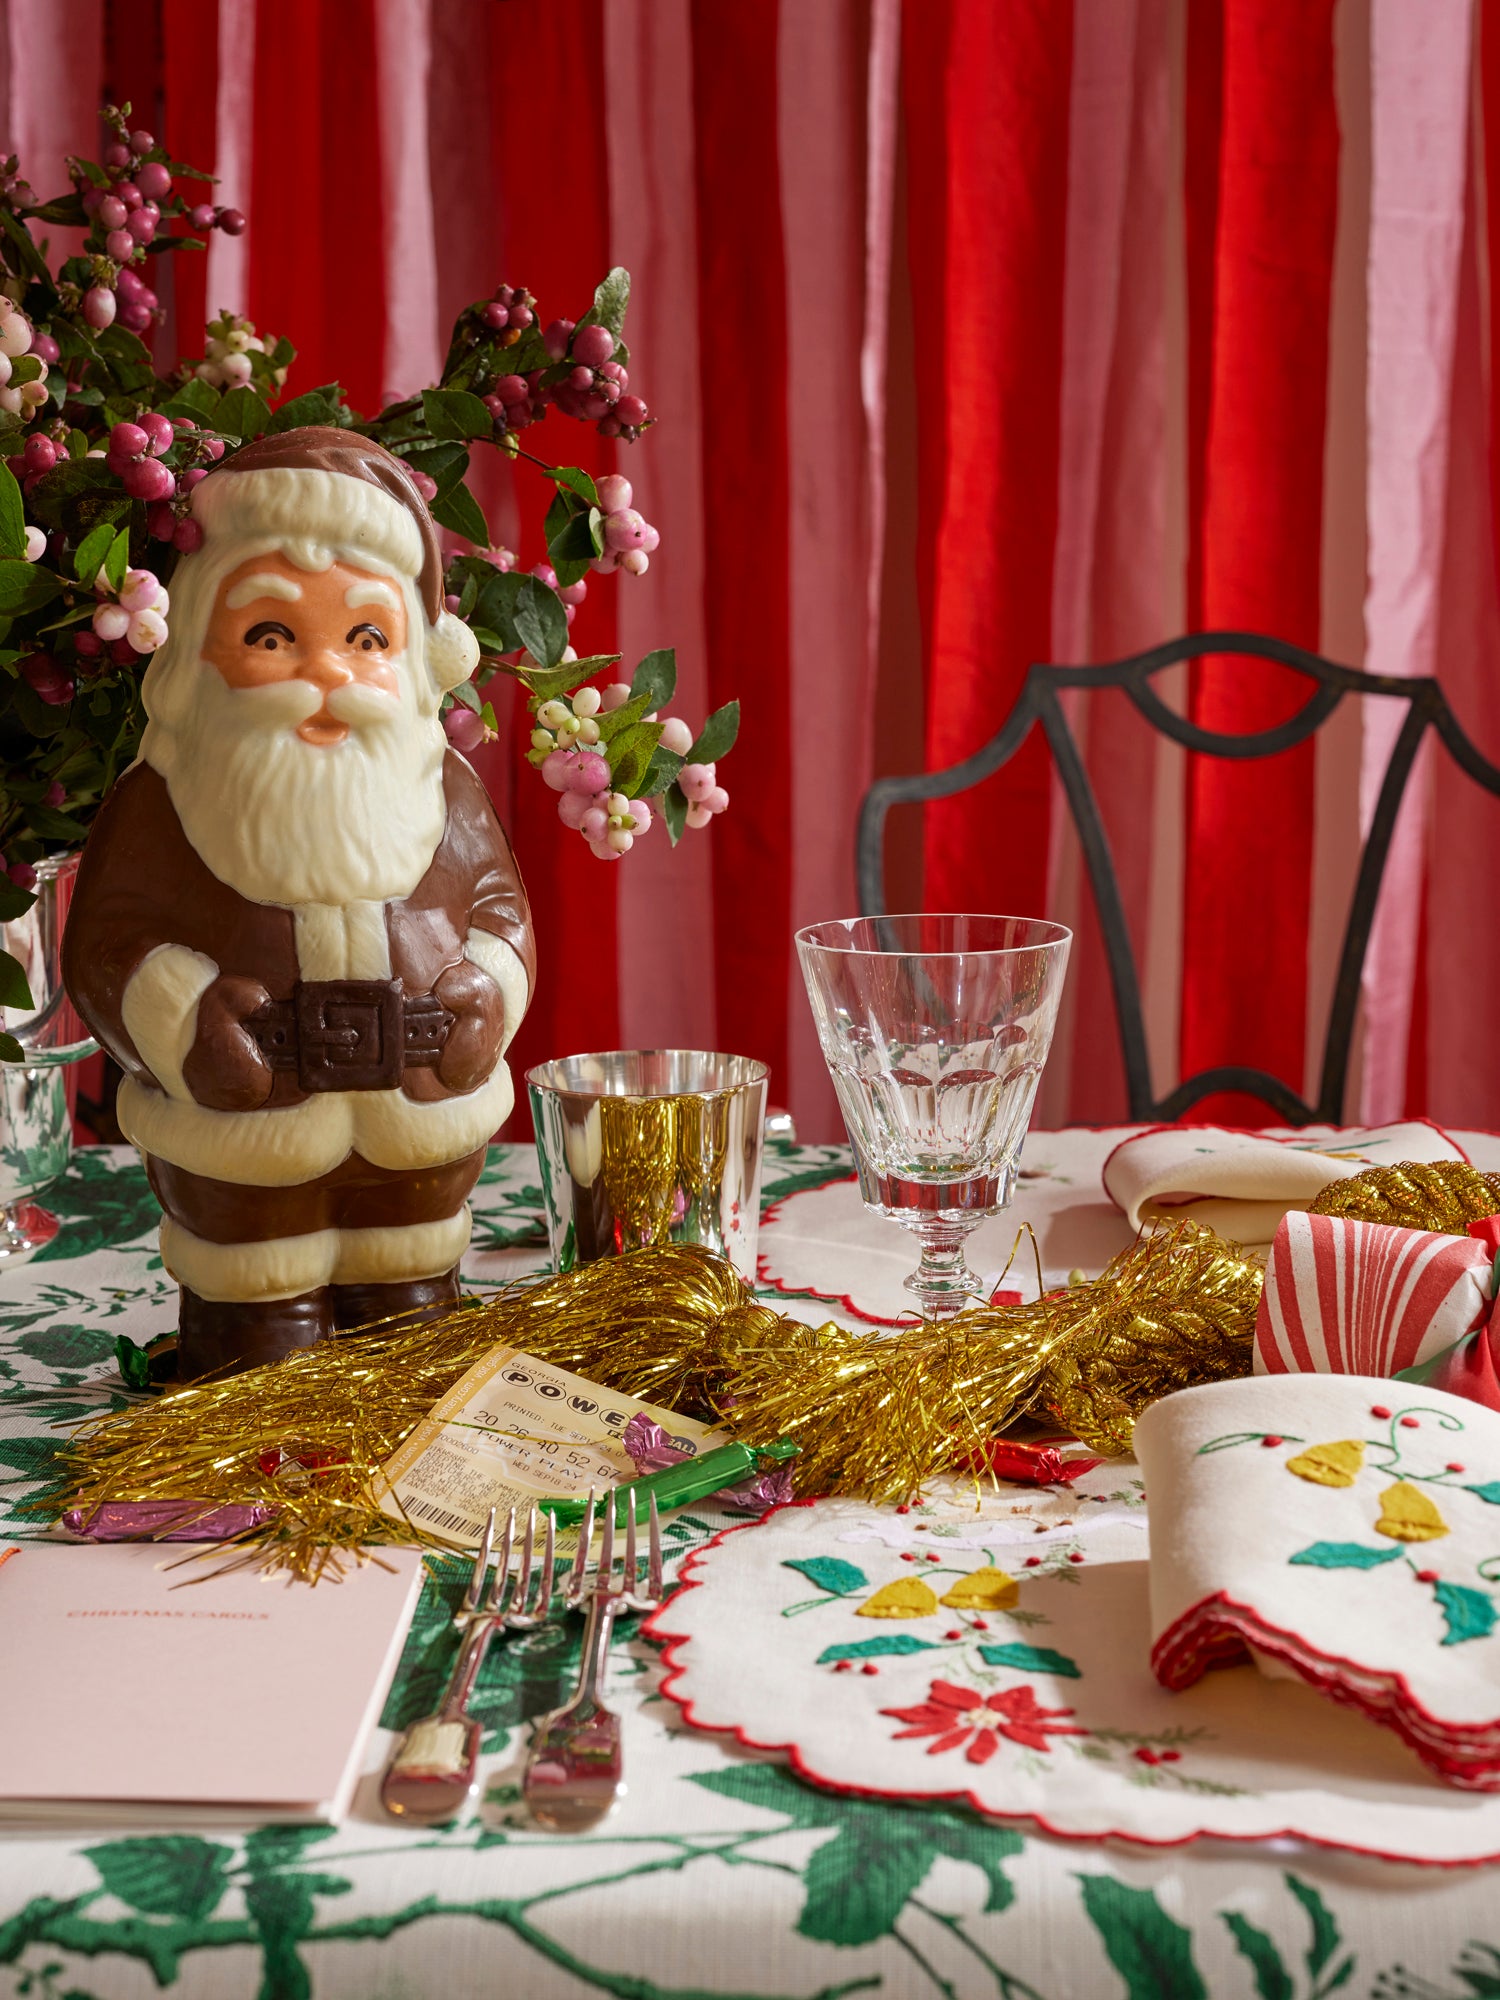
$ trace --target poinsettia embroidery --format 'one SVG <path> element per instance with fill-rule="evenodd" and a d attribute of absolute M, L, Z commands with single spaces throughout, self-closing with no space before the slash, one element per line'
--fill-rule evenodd
<path fill-rule="evenodd" d="M 895 1733 L 895 1741 L 932 1735 L 927 1754 L 932 1755 L 967 1744 L 966 1761 L 981 1765 L 992 1757 L 1002 1736 L 1037 1752 L 1051 1749 L 1050 1738 L 1060 1735 L 1087 1736 L 1087 1729 L 1060 1719 L 1074 1715 L 1072 1708 L 1046 1708 L 1039 1704 L 1029 1684 L 986 1695 L 942 1680 L 932 1681 L 927 1702 L 912 1707 L 883 1709 L 881 1713 L 912 1725 Z"/>

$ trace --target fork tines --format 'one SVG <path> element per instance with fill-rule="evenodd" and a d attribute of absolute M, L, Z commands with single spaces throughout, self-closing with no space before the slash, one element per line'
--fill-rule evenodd
<path fill-rule="evenodd" d="M 661 1600 L 663 1569 L 658 1507 L 654 1493 L 650 1495 L 649 1508 L 645 1593 L 639 1587 L 638 1529 L 635 1491 L 625 1488 L 625 1506 L 623 1562 L 618 1580 L 615 1573 L 614 1554 L 617 1492 L 606 1492 L 598 1561 L 590 1571 L 597 1497 L 592 1487 L 567 1590 L 567 1603 L 575 1608 L 597 1592 L 619 1597 L 634 1608 L 642 1609 Z"/>

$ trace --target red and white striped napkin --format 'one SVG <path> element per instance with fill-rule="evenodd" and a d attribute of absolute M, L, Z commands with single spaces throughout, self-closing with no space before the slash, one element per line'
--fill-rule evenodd
<path fill-rule="evenodd" d="M 1492 1316 L 1496 1251 L 1500 1244 L 1500 1217 L 1474 1225 L 1471 1235 L 1459 1237 L 1294 1211 L 1283 1218 L 1272 1246 L 1256 1328 L 1254 1371 L 1258 1374 L 1325 1372 L 1380 1377 L 1401 1376 L 1500 1408 L 1500 1376 L 1496 1372 Z"/>

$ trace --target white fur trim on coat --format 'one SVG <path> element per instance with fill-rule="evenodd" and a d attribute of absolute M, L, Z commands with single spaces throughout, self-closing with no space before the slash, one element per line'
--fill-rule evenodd
<path fill-rule="evenodd" d="M 465 938 L 464 956 L 478 966 L 501 990 L 504 1008 L 504 1036 L 502 1050 L 509 1045 L 526 1012 L 529 999 L 529 989 L 526 970 L 514 948 L 505 940 L 492 933 L 472 927 Z"/>
<path fill-rule="evenodd" d="M 196 1037 L 198 1006 L 203 994 L 218 976 L 220 967 L 208 956 L 177 944 L 162 944 L 148 953 L 126 983 L 121 1004 L 122 1023 L 144 1064 L 172 1100 L 191 1101 L 183 1076 L 183 1065 Z"/>
<path fill-rule="evenodd" d="M 295 1106 L 240 1112 L 216 1111 L 193 1102 L 181 1102 L 128 1076 L 120 1085 L 117 1113 L 123 1133 L 140 1151 L 202 1176 L 257 1186 L 292 1187 L 331 1171 L 355 1152 L 372 1164 L 401 1172 L 449 1164 L 484 1146 L 511 1112 L 514 1088 L 503 1058 L 485 1082 L 471 1093 L 418 1103 L 398 1091 L 320 1093 Z"/>
<path fill-rule="evenodd" d="M 456 1216 L 432 1222 L 395 1227 L 323 1230 L 260 1242 L 220 1244 L 199 1237 L 164 1216 L 159 1237 L 163 1262 L 173 1278 L 201 1298 L 213 1301 L 266 1301 L 293 1297 L 329 1284 L 398 1282 L 443 1276 L 459 1262 L 471 1238 L 471 1211 L 466 1203 Z"/>

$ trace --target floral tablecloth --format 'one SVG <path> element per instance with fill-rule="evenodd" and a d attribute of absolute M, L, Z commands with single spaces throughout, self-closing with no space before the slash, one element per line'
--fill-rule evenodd
<path fill-rule="evenodd" d="M 532 1832 L 514 1803 L 527 1719 L 561 1698 L 578 1646 L 574 1628 L 516 1637 L 493 1651 L 478 1693 L 490 1749 L 482 1806 L 472 1819 L 442 1834 L 407 1833 L 380 1818 L 368 1781 L 340 1829 L 265 1826 L 235 1834 L 80 1832 L 0 1835 L 0 1991 L 42 2000 L 132 2000 L 162 1991 L 222 2000 L 397 2000 L 400 1995 L 538 2000 L 602 1993 L 628 2000 L 831 2000 L 850 1993 L 971 2000 L 1068 2000 L 1068 1996 L 1314 2000 L 1339 1992 L 1385 2000 L 1474 2000 L 1500 1995 L 1500 1881 L 1495 1870 L 1399 1868 L 1287 1842 L 1153 1851 L 1070 1842 L 984 1822 L 955 1806 L 903 1807 L 816 1791 L 782 1767 L 691 1729 L 661 1693 L 657 1649 L 627 1628 L 611 1659 L 610 1696 L 625 1714 L 631 1791 L 617 1815 L 593 1836 L 566 1840 Z M 171 1323 L 172 1291 L 154 1251 L 155 1205 L 129 1152 L 89 1149 L 48 1198 L 66 1226 L 46 1254 L 0 1280 L 0 1535 L 36 1532 L 17 1507 L 48 1480 L 62 1423 L 112 1402 L 114 1335 L 141 1339 Z M 478 1194 L 469 1281 L 482 1288 L 538 1266 L 544 1255 L 535 1160 L 527 1148 L 496 1149 Z M 428 1584 L 383 1721 L 391 1729 L 428 1709 L 447 1658 L 446 1609 L 457 1572 Z M 848 1175 L 843 1149 L 773 1146 L 763 1189 L 768 1203 Z M 111 1714 L 79 1718 L 79 1731 L 170 1728 L 170 1689 L 124 1688 Z M 1094 1223 L 1103 1196 L 1087 1165 L 1118 1141 L 1120 1133 L 1068 1134 L 1069 1185 Z M 671 1523 L 678 1556 L 730 1524 L 709 1504 Z M 1500 1168 L 1500 1142 L 1459 1135 L 1478 1165 Z M 1129 1463 L 1118 1468 L 1121 1495 L 1137 1490 Z M 1057 1150 L 1034 1136 L 1029 1158 Z"/>

